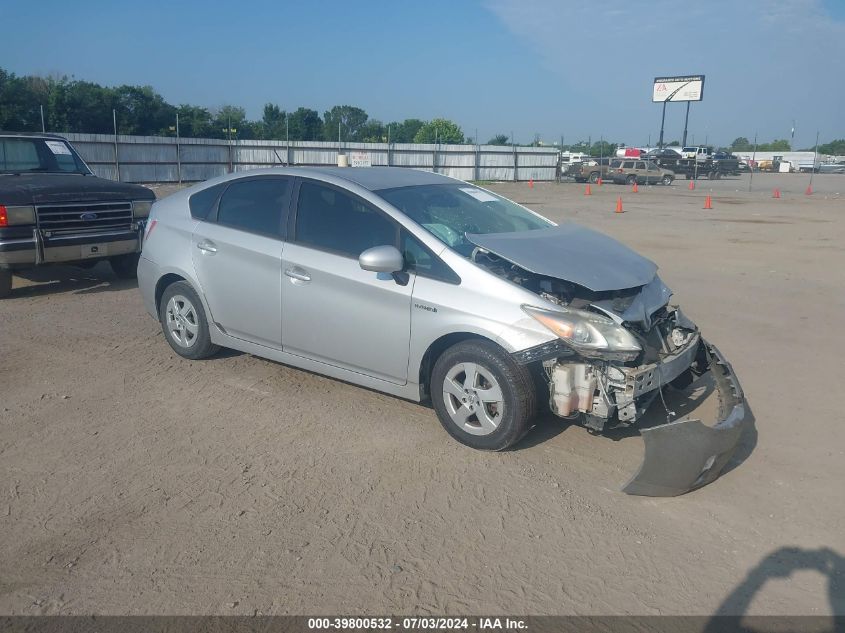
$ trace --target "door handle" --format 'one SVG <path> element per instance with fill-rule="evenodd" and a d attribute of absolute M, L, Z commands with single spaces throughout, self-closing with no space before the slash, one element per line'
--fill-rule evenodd
<path fill-rule="evenodd" d="M 294 268 L 285 270 L 285 275 L 295 281 L 306 282 L 310 282 L 311 278 L 305 271 L 300 268 Z"/>
<path fill-rule="evenodd" d="M 197 244 L 197 248 L 205 254 L 213 254 L 217 252 L 217 249 L 215 244 L 209 240 L 202 240 Z"/>

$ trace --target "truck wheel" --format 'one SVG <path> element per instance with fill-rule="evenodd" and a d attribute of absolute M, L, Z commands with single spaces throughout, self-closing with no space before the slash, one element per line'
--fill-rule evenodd
<path fill-rule="evenodd" d="M 459 442 L 476 449 L 498 451 L 510 447 L 523 437 L 536 413 L 537 396 L 532 377 L 527 367 L 515 363 L 506 352 L 492 342 L 478 339 L 461 342 L 446 350 L 437 360 L 432 371 L 430 391 L 434 408 L 444 429 Z"/>
<path fill-rule="evenodd" d="M 708 172 L 708 179 L 711 180 L 715 180 L 716 178 L 717 172 L 713 171 L 709 171 L 711 172 Z"/>
<path fill-rule="evenodd" d="M 599 177 L 599 173 L 597 172 L 594 172 L 590 173 L 589 178 L 590 183 L 595 184 L 598 182 Z"/>
<path fill-rule="evenodd" d="M 108 260 L 113 271 L 118 278 L 125 279 L 133 279 L 137 278 L 137 270 L 139 257 L 139 253 L 132 253 L 113 257 Z"/>
<path fill-rule="evenodd" d="M 206 358 L 217 352 L 219 347 L 211 342 L 208 322 L 200 299 L 188 282 L 181 281 L 172 284 L 165 289 L 160 301 L 159 318 L 164 335 L 173 350 L 182 357 L 194 360 Z"/>
<path fill-rule="evenodd" d="M 12 273 L 8 270 L 4 270 L 0 269 L 0 298 L 6 297 L 11 293 L 12 283 Z"/>
<path fill-rule="evenodd" d="M 632 175 L 627 176 L 626 180 L 626 184 L 631 185 L 636 184 L 637 180 L 636 176 L 632 174 Z"/>
<path fill-rule="evenodd" d="M 664 186 L 668 186 L 672 184 L 673 180 L 674 180 L 672 176 L 668 175 L 664 175 L 662 179 L 662 183 Z"/>

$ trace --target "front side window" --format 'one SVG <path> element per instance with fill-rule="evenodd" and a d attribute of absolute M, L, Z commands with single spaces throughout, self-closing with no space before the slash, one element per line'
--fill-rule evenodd
<path fill-rule="evenodd" d="M 416 238 L 404 229 L 401 234 L 400 249 L 405 260 L 406 270 L 415 272 L 416 274 L 451 283 L 460 283 L 460 279 L 455 272 L 439 258 L 430 251 Z"/>
<path fill-rule="evenodd" d="M 229 185 L 218 204 L 217 223 L 246 231 L 276 237 L 281 236 L 281 226 L 283 211 L 290 185 L 290 178 L 259 178 L 257 179 L 237 181 Z"/>
<path fill-rule="evenodd" d="M 633 169 L 634 167 L 634 162 L 632 161 L 626 161 L 623 166 L 624 169 Z"/>
<path fill-rule="evenodd" d="M 384 214 L 350 194 L 345 193 L 337 189 L 310 181 L 303 181 L 300 188 L 296 214 L 295 240 L 302 244 L 356 258 L 364 251 L 374 246 L 389 245 L 397 245 L 397 225 Z"/>
<path fill-rule="evenodd" d="M 544 218 L 503 197 L 467 184 L 458 183 L 454 184 L 423 185 L 384 190 L 377 192 L 383 198 L 443 242 L 464 256 L 469 256 L 475 246 L 465 238 L 467 233 L 481 234 L 518 232 L 548 228 L 554 225 Z"/>

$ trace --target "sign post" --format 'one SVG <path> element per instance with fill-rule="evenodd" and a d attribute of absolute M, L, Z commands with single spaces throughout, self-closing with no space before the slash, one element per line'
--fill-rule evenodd
<path fill-rule="evenodd" d="M 660 134 L 659 147 L 663 148 L 666 102 L 686 102 L 687 106 L 682 146 L 686 146 L 690 101 L 701 101 L 703 97 L 705 75 L 689 75 L 689 76 L 667 77 L 655 77 L 653 85 L 653 102 L 663 104 Z"/>

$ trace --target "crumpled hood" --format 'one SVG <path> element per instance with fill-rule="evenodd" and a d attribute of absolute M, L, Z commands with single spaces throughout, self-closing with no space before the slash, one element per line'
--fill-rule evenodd
<path fill-rule="evenodd" d="M 0 175 L 0 204 L 22 205 L 52 203 L 123 200 L 155 200 L 155 194 L 149 189 L 143 186 L 113 181 L 93 176 L 74 174 L 36 173 L 32 174 L 10 175 Z"/>
<path fill-rule="evenodd" d="M 657 269 L 656 264 L 614 239 L 601 233 L 573 224 L 567 223 L 546 229 L 517 232 L 485 234 L 466 234 L 467 239 L 472 243 L 533 273 L 572 282 L 595 292 L 627 289 L 647 285 L 654 279 Z"/>

